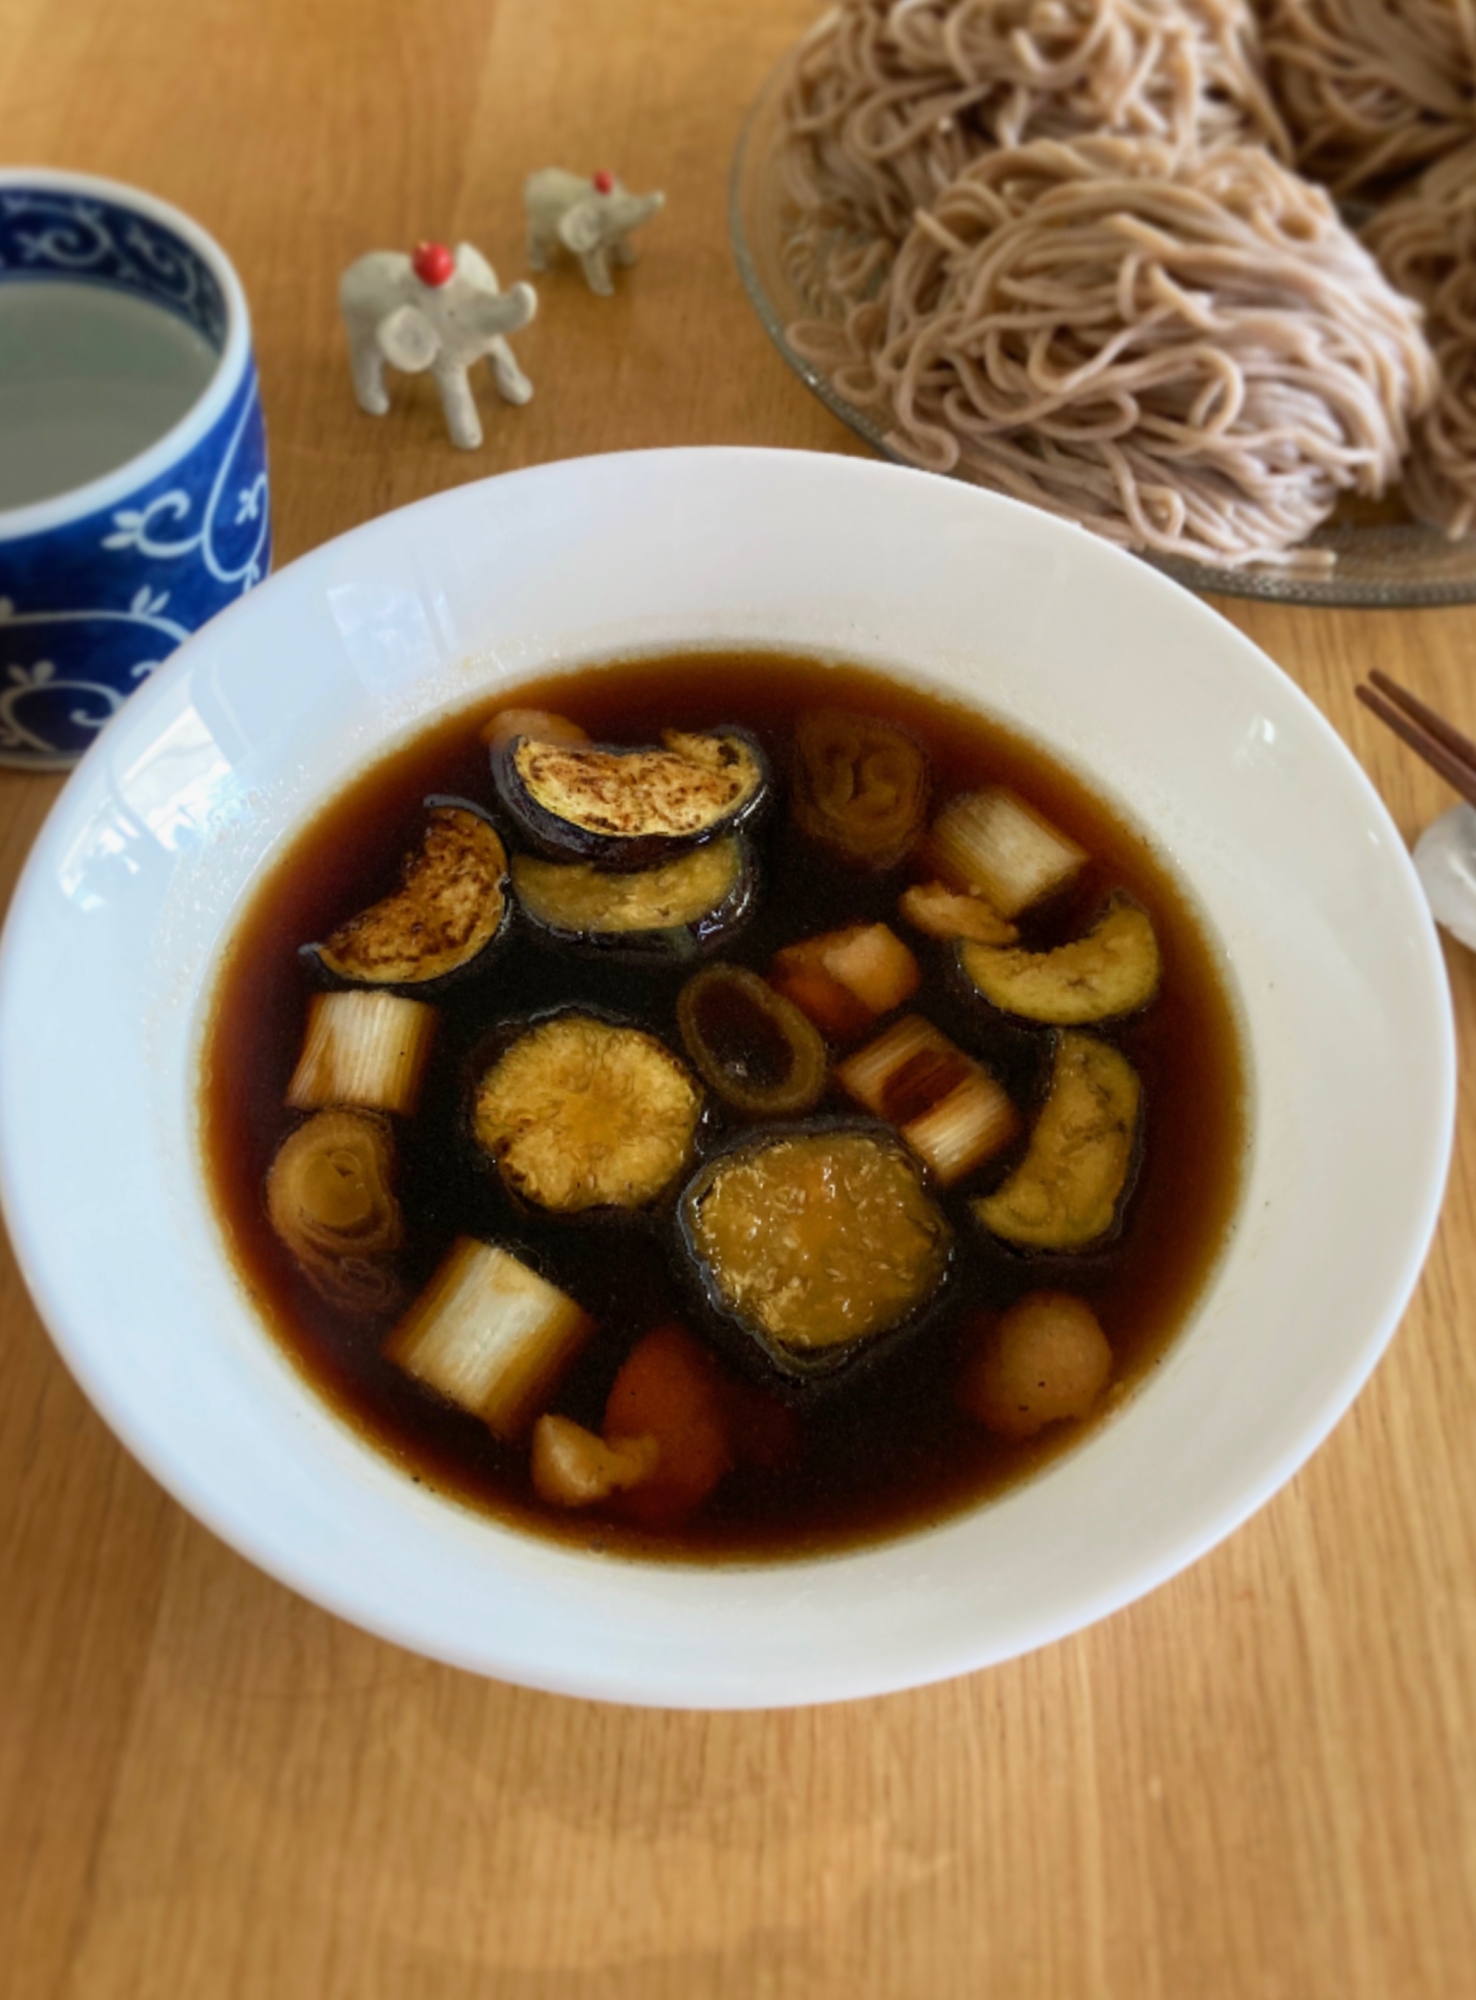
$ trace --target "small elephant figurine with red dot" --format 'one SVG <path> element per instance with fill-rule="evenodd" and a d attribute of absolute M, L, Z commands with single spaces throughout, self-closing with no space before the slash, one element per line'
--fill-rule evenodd
<path fill-rule="evenodd" d="M 484 436 L 467 371 L 485 356 L 503 400 L 520 405 L 530 400 L 534 389 L 514 358 L 506 336 L 527 326 L 537 310 L 537 293 L 525 281 L 501 292 L 493 266 L 471 245 L 463 242 L 453 254 L 443 243 L 420 243 L 412 255 L 379 251 L 360 258 L 344 272 L 338 293 L 349 340 L 355 392 L 361 409 L 382 416 L 390 407 L 383 379 L 386 363 L 404 372 L 433 371 L 452 443 L 465 450 L 479 447 Z"/>
<path fill-rule="evenodd" d="M 525 182 L 524 199 L 528 223 L 528 263 L 536 273 L 546 270 L 550 256 L 564 250 L 577 258 L 590 289 L 603 297 L 614 293 L 610 262 L 628 267 L 637 260 L 629 239 L 630 232 L 656 214 L 666 203 L 663 192 L 633 195 L 606 169 L 588 177 L 554 167 L 533 173 Z"/>

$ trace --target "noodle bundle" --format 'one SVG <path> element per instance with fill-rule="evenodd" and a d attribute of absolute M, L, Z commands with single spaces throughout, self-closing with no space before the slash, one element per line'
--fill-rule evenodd
<path fill-rule="evenodd" d="M 1036 138 L 1112 133 L 1162 139 L 1183 146 L 1260 141 L 1288 155 L 1288 141 L 1260 74 L 1255 25 L 1246 0 L 841 0 L 801 44 L 784 106 L 786 181 L 798 208 L 821 222 L 901 240 L 916 208 L 926 206 L 974 159 L 987 150 Z"/>
<path fill-rule="evenodd" d="M 1268 75 L 1294 140 L 1297 166 L 1342 194 L 1405 173 L 1451 151 L 1476 135 L 1476 0 L 1257 0 Z"/>
<path fill-rule="evenodd" d="M 1427 333 L 1442 375 L 1438 397 L 1415 427 L 1413 450 L 1403 484 L 1412 512 L 1455 538 L 1476 529 L 1476 148 L 1475 144 L 1431 167 L 1411 192 L 1387 205 L 1364 230 L 1364 238 L 1395 288 L 1425 305 Z"/>
<path fill-rule="evenodd" d="M 1162 140 L 1088 139 L 1004 147 L 975 161 L 918 214 L 877 294 L 855 297 L 842 324 L 814 323 L 792 330 L 793 344 L 826 369 L 843 397 L 887 414 L 892 448 L 923 467 L 948 472 L 962 465 L 981 482 L 1089 526 L 1117 543 L 1227 566 L 1279 557 L 1319 525 L 1345 490 L 1375 496 L 1397 480 L 1412 418 L 1433 400 L 1437 379 L 1416 306 L 1398 295 L 1322 194 L 1253 146 L 1188 156 Z"/>

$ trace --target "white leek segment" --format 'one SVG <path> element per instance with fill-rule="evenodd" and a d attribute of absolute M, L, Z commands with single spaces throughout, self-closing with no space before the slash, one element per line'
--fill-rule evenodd
<path fill-rule="evenodd" d="M 510 1442 L 521 1437 L 547 1402 L 567 1366 L 593 1330 L 594 1322 L 578 1304 L 499 1246 L 463 1237 L 455 1242 L 427 1288 L 384 1344 L 387 1358 L 455 1404 L 483 1420 L 496 1435 Z"/>
<path fill-rule="evenodd" d="M 924 852 L 928 862 L 949 884 L 984 897 L 1003 918 L 1011 918 L 1072 880 L 1088 857 L 1087 853 L 1006 787 L 988 787 L 954 798 L 930 828 Z"/>
<path fill-rule="evenodd" d="M 551 1504 L 572 1507 L 587 1506 L 609 1498 L 613 1493 L 642 1484 L 655 1472 L 661 1455 L 657 1439 L 650 1435 L 606 1441 L 568 1417 L 546 1414 L 539 1417 L 533 1432 L 531 1467 L 533 1484 L 540 1497 Z"/>
<path fill-rule="evenodd" d="M 991 1074 L 920 1016 L 906 1016 L 838 1067 L 837 1080 L 858 1103 L 895 1126 L 906 1143 L 926 1162 L 941 1185 L 948 1186 L 968 1174 L 1017 1136 L 1021 1117 L 1006 1091 Z"/>
<path fill-rule="evenodd" d="M 328 1105 L 356 1106 L 409 1115 L 415 1109 L 437 1022 L 436 1010 L 422 1002 L 387 993 L 347 989 L 313 996 L 302 1053 L 288 1088 L 287 1104 L 296 1109 L 314 1109 Z"/>

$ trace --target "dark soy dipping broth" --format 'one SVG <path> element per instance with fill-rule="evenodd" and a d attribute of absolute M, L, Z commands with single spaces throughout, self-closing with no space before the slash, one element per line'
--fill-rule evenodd
<path fill-rule="evenodd" d="M 795 1556 L 915 1531 L 999 1492 L 1080 1439 L 1159 1358 L 1202 1289 L 1228 1231 L 1240 1183 L 1245 1138 L 1240 1037 L 1214 951 L 1169 870 L 1114 812 L 1044 754 L 971 710 L 866 670 L 768 654 L 692 654 L 595 667 L 525 685 L 428 729 L 362 776 L 291 845 L 255 895 L 226 953 L 204 1047 L 203 1126 L 207 1168 L 234 1259 L 268 1326 L 331 1406 L 421 1483 L 535 1532 L 603 1551 L 708 1559 Z M 802 1453 L 788 1472 L 736 1471 L 682 1531 L 653 1536 L 606 1514 L 548 1508 L 531 1489 L 526 1450 L 500 1445 L 480 1422 L 440 1403 L 378 1353 L 383 1332 L 338 1317 L 302 1279 L 266 1221 L 262 1181 L 293 1115 L 283 1108 L 313 986 L 296 953 L 393 888 L 403 854 L 420 843 L 425 796 L 452 793 L 492 806 L 488 754 L 477 728 L 495 709 L 516 704 L 570 715 L 598 742 L 654 742 L 662 729 L 748 724 L 783 773 L 790 717 L 821 704 L 843 706 L 907 729 L 931 755 L 934 810 L 954 792 L 994 781 L 1013 786 L 1094 857 L 1077 887 L 1021 932 L 1035 949 L 1082 932 L 1110 888 L 1123 885 L 1150 911 L 1164 960 L 1161 993 L 1139 1017 L 1089 1030 L 1118 1044 L 1143 1079 L 1144 1159 L 1120 1237 L 1101 1253 L 1023 1257 L 990 1240 L 965 1207 L 1017 1163 L 1024 1140 L 939 1197 L 955 1229 L 961 1261 L 950 1314 L 867 1378 L 800 1416 Z M 678 1276 L 671 1217 L 586 1225 L 528 1220 L 458 1148 L 465 1060 L 492 1024 L 573 999 L 635 1019 L 682 1052 L 674 1008 L 688 965 L 602 965 L 536 945 L 521 924 L 483 973 L 434 1000 L 443 1016 L 419 1114 L 396 1122 L 409 1277 L 417 1291 L 458 1233 L 507 1242 L 596 1316 L 599 1326 L 552 1405 L 598 1432 L 610 1381 L 636 1339 L 662 1320 L 692 1321 Z M 895 913 L 906 867 L 879 878 L 825 863 L 793 833 L 781 802 L 760 833 L 764 887 L 756 920 L 716 955 L 763 970 L 779 945 L 849 924 L 885 920 L 914 949 L 924 984 L 909 1006 L 995 1070 L 1027 1114 L 1040 1099 L 1047 1031 L 1009 1026 L 947 976 L 952 947 L 917 936 Z M 1113 1385 L 1088 1423 L 1053 1426 L 1026 1444 L 1000 1442 L 954 1406 L 962 1317 L 1050 1286 L 1087 1297 L 1114 1348 Z M 834 1090 L 814 1115 L 854 1108 Z M 725 1112 L 720 1133 L 744 1123 Z"/>

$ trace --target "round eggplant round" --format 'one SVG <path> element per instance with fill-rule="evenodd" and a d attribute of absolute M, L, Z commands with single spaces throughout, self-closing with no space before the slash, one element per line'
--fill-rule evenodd
<path fill-rule="evenodd" d="M 707 1109 L 703 1091 L 682 1060 L 655 1034 L 590 1008 L 573 1005 L 501 1027 L 484 1044 L 470 1081 L 469 1126 L 473 1145 L 494 1168 L 507 1195 L 525 1211 L 551 1220 L 628 1219 L 660 1207 L 695 1159 Z"/>
<path fill-rule="evenodd" d="M 795 1396 L 831 1386 L 890 1353 L 932 1320 L 945 1295 L 954 1259 L 953 1230 L 929 1192 L 924 1167 L 889 1127 L 871 1121 L 820 1119 L 752 1132 L 711 1156 L 688 1183 L 677 1204 L 678 1227 L 691 1278 L 713 1329 L 735 1355 Z"/>

